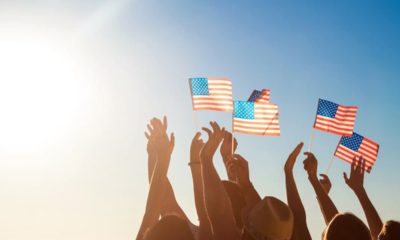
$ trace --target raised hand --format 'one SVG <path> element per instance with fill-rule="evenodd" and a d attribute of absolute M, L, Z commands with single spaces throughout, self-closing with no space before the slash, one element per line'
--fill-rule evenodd
<path fill-rule="evenodd" d="M 326 174 L 320 174 L 321 178 L 320 180 L 319 178 L 319 181 L 322 187 L 327 194 L 329 194 L 330 190 L 332 186 L 331 182 L 329 178 Z"/>
<path fill-rule="evenodd" d="M 227 173 L 228 179 L 231 181 L 236 181 L 237 177 L 234 172 L 235 171 L 229 171 L 227 163 L 232 159 L 232 155 L 235 151 L 237 147 L 238 143 L 237 143 L 236 139 L 234 139 L 233 148 L 232 150 L 232 135 L 230 132 L 226 131 L 225 132 L 222 144 L 221 143 L 220 151 Z"/>
<path fill-rule="evenodd" d="M 305 160 L 303 161 L 304 167 L 305 170 L 307 171 L 309 179 L 312 178 L 314 179 L 317 178 L 318 161 L 317 160 L 313 153 L 309 152 L 306 152 L 303 154 L 307 156 Z"/>
<path fill-rule="evenodd" d="M 371 235 L 374 239 L 378 239 L 378 236 L 382 228 L 383 224 L 381 219 L 378 213 L 373 204 L 369 198 L 367 193 L 364 187 L 364 172 L 366 162 L 364 158 L 362 157 L 357 161 L 356 157 L 354 157 L 350 173 L 350 178 L 344 171 L 343 175 L 346 183 L 354 192 L 359 200 L 362 207 L 366 216 L 368 224 L 370 229 Z"/>
<path fill-rule="evenodd" d="M 223 141 L 220 148 L 220 152 L 224 160 L 224 162 L 225 164 L 227 159 L 226 157 L 232 156 L 232 155 L 236 150 L 238 144 L 236 139 L 234 139 L 233 150 L 232 149 L 232 135 L 229 131 L 225 131 L 223 138 Z"/>
<path fill-rule="evenodd" d="M 293 171 L 294 165 L 297 158 L 304 144 L 302 142 L 300 143 L 299 143 L 289 156 L 286 162 L 284 167 L 285 173 L 289 173 Z"/>
<path fill-rule="evenodd" d="M 248 161 L 238 154 L 234 154 L 232 158 L 227 162 L 228 170 L 231 174 L 237 176 L 236 181 L 239 186 L 243 189 L 249 187 L 251 184 L 249 173 Z"/>
<path fill-rule="evenodd" d="M 217 149 L 223 138 L 225 130 L 224 128 L 221 129 L 219 125 L 215 122 L 210 122 L 210 124 L 212 128 L 212 130 L 209 129 L 204 127 L 202 128 L 208 135 L 208 139 L 202 150 L 200 155 L 201 159 L 202 162 L 207 161 L 212 161 L 212 159 Z"/>
<path fill-rule="evenodd" d="M 171 133 L 170 137 L 168 137 L 167 132 L 167 119 L 164 115 L 163 121 L 157 118 L 152 118 L 151 123 L 152 128 L 151 135 L 152 143 L 154 143 L 155 151 L 156 151 L 158 155 L 166 156 L 170 156 L 173 150 L 175 141 L 174 133 Z"/>
<path fill-rule="evenodd" d="M 356 192 L 364 189 L 363 183 L 364 181 L 364 175 L 365 159 L 361 158 L 357 161 L 356 157 L 354 157 L 350 173 L 350 177 L 348 177 L 346 172 L 343 173 L 344 178 L 346 183 L 352 190 Z"/>
<path fill-rule="evenodd" d="M 199 161 L 201 149 L 204 147 L 204 143 L 202 139 L 199 137 L 201 137 L 201 133 L 199 132 L 198 131 L 192 140 L 190 151 L 190 162 Z"/>

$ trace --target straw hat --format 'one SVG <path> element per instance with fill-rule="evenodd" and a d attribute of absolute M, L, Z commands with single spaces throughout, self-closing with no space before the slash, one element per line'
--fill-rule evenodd
<path fill-rule="evenodd" d="M 290 239 L 292 235 L 293 227 L 293 215 L 291 210 L 288 205 L 276 198 L 272 197 L 265 197 L 250 210 L 246 216 L 243 216 L 244 220 L 245 228 L 250 235 L 255 239 L 266 239 L 283 240 Z"/>

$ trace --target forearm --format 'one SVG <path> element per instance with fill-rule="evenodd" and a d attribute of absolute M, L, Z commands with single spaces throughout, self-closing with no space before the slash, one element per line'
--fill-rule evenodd
<path fill-rule="evenodd" d="M 199 222 L 200 239 L 210 239 L 212 236 L 212 232 L 211 227 L 206 211 L 204 201 L 203 187 L 201 175 L 201 168 L 200 161 L 195 160 L 197 161 L 191 161 L 190 167 L 192 175 L 194 193 L 196 210 L 198 216 Z"/>
<path fill-rule="evenodd" d="M 247 207 L 251 207 L 257 204 L 261 199 L 260 195 L 258 193 L 251 182 L 249 181 L 248 183 L 242 184 L 240 186 L 242 192 L 245 198 L 246 204 Z"/>
<path fill-rule="evenodd" d="M 237 180 L 235 176 L 229 171 L 228 170 L 227 162 L 229 161 L 228 157 L 225 156 L 227 155 L 222 155 L 223 163 L 224 163 L 227 174 L 228 180 L 234 182 Z"/>
<path fill-rule="evenodd" d="M 145 213 L 136 239 L 142 239 L 143 235 L 147 228 L 154 224 L 159 218 L 162 207 L 162 203 L 165 192 L 165 187 L 167 179 L 166 176 L 169 164 L 169 157 L 162 157 L 156 162 L 154 169 L 151 179 L 149 191 L 146 204 L 146 208 Z"/>
<path fill-rule="evenodd" d="M 294 216 L 294 228 L 293 235 L 292 239 L 298 239 L 305 240 L 312 239 L 307 225 L 306 218 L 306 213 L 299 194 L 297 188 L 292 171 L 291 173 L 285 172 L 286 182 L 286 188 L 288 204 L 292 211 Z"/>
<path fill-rule="evenodd" d="M 215 239 L 235 239 L 239 237 L 239 233 L 236 230 L 236 225 L 230 201 L 225 190 L 218 174 L 211 160 L 207 159 L 208 160 L 202 161 L 202 171 L 201 171 L 203 183 L 205 208 L 212 227 Z"/>
<path fill-rule="evenodd" d="M 168 178 L 167 177 L 165 185 L 165 187 L 164 198 L 161 210 L 161 213 L 160 213 L 162 217 L 166 215 L 173 214 L 175 214 L 187 221 L 190 222 L 188 218 L 185 213 L 179 205 L 177 201 L 171 184 Z"/>
<path fill-rule="evenodd" d="M 357 190 L 354 191 L 363 209 L 366 216 L 367 220 L 370 230 L 373 239 L 377 239 L 378 236 L 382 228 L 383 224 L 381 219 L 377 211 L 370 200 L 364 188 Z"/>
<path fill-rule="evenodd" d="M 148 179 L 150 184 L 151 180 L 155 167 L 157 159 L 156 160 L 156 155 L 154 154 L 148 154 Z"/>
<path fill-rule="evenodd" d="M 312 185 L 317 196 L 318 201 L 325 220 L 326 224 L 328 224 L 338 212 L 338 211 L 335 205 L 331 199 L 328 195 L 323 189 L 319 182 L 317 177 L 316 176 L 314 177 L 310 177 L 309 179 Z"/>

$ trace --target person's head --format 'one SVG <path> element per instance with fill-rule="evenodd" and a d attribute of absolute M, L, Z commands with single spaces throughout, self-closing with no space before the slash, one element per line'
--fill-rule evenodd
<path fill-rule="evenodd" d="M 272 197 L 265 197 L 250 210 L 243 218 L 245 229 L 243 235 L 243 239 L 264 240 L 287 240 L 291 238 L 293 230 L 294 221 L 292 212 L 288 205 L 276 198 Z"/>
<path fill-rule="evenodd" d="M 395 240 L 400 239 L 400 222 L 394 221 L 389 221 L 385 223 L 378 237 L 378 240 Z"/>
<path fill-rule="evenodd" d="M 341 214 L 337 214 L 330 222 L 325 230 L 323 234 L 323 240 L 371 240 L 370 232 L 366 225 L 358 218 L 354 215 L 350 213 L 345 213 Z"/>
<path fill-rule="evenodd" d="M 245 199 L 242 193 L 242 192 L 237 184 L 232 182 L 223 180 L 222 182 L 229 198 L 231 203 L 235 219 L 236 220 L 236 224 L 238 228 L 242 228 L 243 225 L 241 215 L 242 211 L 245 206 Z"/>
<path fill-rule="evenodd" d="M 155 224 L 146 231 L 144 238 L 144 240 L 161 240 L 165 239 L 174 240 L 195 240 L 187 222 L 179 217 L 175 215 L 169 215 L 162 218 Z"/>

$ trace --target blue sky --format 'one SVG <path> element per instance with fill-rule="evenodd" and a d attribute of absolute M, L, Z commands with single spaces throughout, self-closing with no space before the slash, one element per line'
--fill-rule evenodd
<path fill-rule="evenodd" d="M 77 86 L 82 91 L 65 90 L 66 96 L 73 98 L 81 96 L 79 113 L 71 121 L 72 130 L 60 139 L 48 139 L 51 143 L 36 151 L 9 151 L 4 143 L 0 149 L 0 180 L 3 184 L 1 204 L 5 213 L 0 220 L 5 229 L 0 235 L 3 239 L 25 239 L 28 235 L 33 239 L 131 239 L 135 235 L 143 214 L 148 190 L 144 131 L 147 121 L 153 116 L 167 115 L 177 141 L 169 173 L 178 200 L 192 220 L 196 220 L 188 161 L 190 141 L 196 130 L 194 124 L 187 78 L 192 77 L 227 77 L 232 78 L 234 97 L 239 100 L 246 99 L 254 88 L 271 88 L 271 101 L 280 106 L 281 137 L 263 137 L 238 134 L 239 152 L 249 160 L 253 183 L 262 195 L 273 195 L 285 200 L 283 164 L 291 150 L 302 140 L 307 147 L 319 97 L 346 105 L 357 105 L 359 109 L 355 131 L 379 143 L 381 148 L 378 160 L 372 172 L 365 180 L 365 185 L 383 220 L 399 219 L 400 214 L 398 186 L 399 148 L 398 137 L 400 130 L 396 120 L 400 118 L 399 105 L 400 47 L 400 6 L 397 2 L 349 1 L 323 2 L 319 1 L 290 2 L 276 1 L 124 1 L 51 1 L 0 3 L 3 36 L 18 33 L 28 39 L 31 33 L 43 33 L 50 42 L 66 44 L 73 58 L 78 53 L 80 66 L 84 71 L 84 76 Z M 319 238 L 324 226 L 316 199 L 302 166 L 302 155 L 295 166 L 295 176 L 301 196 L 306 208 L 308 224 L 314 238 Z M 331 196 L 341 211 L 350 211 L 365 219 L 357 199 L 344 183 L 342 172 L 348 170 L 350 166 L 336 159 L 329 174 L 333 184 Z M 325 170 L 339 140 L 339 136 L 316 131 L 312 150 L 319 159 L 320 172 Z M 213 119 L 230 128 L 230 114 L 214 112 L 198 112 L 194 115 L 202 126 Z M 215 161 L 221 176 L 225 177 L 219 155 Z M 16 233 L 19 228 L 30 229 L 24 233 Z M 2 135 L 2 142 L 7 142 L 8 136 Z"/>

